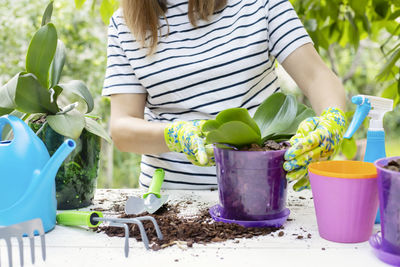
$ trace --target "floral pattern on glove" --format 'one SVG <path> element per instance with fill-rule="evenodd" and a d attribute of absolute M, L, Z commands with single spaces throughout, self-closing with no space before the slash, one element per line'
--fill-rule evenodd
<path fill-rule="evenodd" d="M 169 149 L 174 152 L 184 153 L 192 164 L 199 166 L 211 166 L 215 165 L 215 161 L 214 156 L 212 145 L 205 143 L 205 137 L 201 129 L 202 126 L 205 122 L 205 120 L 195 120 L 191 121 L 179 121 L 172 123 L 168 124 L 164 130 L 165 141 Z"/>
<path fill-rule="evenodd" d="M 345 130 L 346 122 L 345 114 L 340 109 L 334 108 L 328 108 L 322 113 L 320 117 L 312 117 L 305 120 L 300 124 L 296 134 L 289 141 L 291 146 L 285 154 L 285 159 L 286 161 L 283 166 L 288 173 L 286 178 L 290 181 L 297 180 L 297 183 L 293 186 L 294 190 L 298 191 L 309 187 L 307 168 L 310 162 L 327 160 L 331 159 L 335 154 L 340 145 Z"/>

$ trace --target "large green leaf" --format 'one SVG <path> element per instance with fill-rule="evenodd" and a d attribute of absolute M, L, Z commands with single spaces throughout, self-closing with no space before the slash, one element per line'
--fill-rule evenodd
<path fill-rule="evenodd" d="M 107 142 L 112 143 L 112 141 L 110 137 L 100 124 L 96 121 L 88 117 L 85 117 L 85 129 L 90 132 L 96 135 L 101 137 L 107 141 Z"/>
<path fill-rule="evenodd" d="M 94 102 L 91 94 L 89 90 L 83 82 L 79 80 L 72 80 L 67 83 L 63 84 L 58 84 L 57 86 L 61 87 L 64 93 L 71 93 L 76 95 L 83 99 L 87 105 L 87 110 L 86 112 L 88 113 L 92 111 L 94 107 Z"/>
<path fill-rule="evenodd" d="M 48 88 L 49 84 L 49 69 L 55 53 L 57 45 L 57 32 L 55 26 L 51 23 L 49 23 L 39 29 L 34 35 L 30 43 L 27 54 L 26 61 L 26 68 L 27 72 L 33 73 L 37 78 L 40 83 L 43 87 Z"/>
<path fill-rule="evenodd" d="M 51 102 L 49 90 L 41 85 L 34 75 L 30 73 L 19 75 L 15 97 L 15 102 L 18 110 L 27 113 L 41 113 L 54 114 L 58 112 L 58 107 L 55 101 Z"/>
<path fill-rule="evenodd" d="M 208 131 L 215 130 L 225 123 L 232 121 L 240 121 L 246 124 L 253 129 L 253 131 L 260 135 L 260 130 L 256 123 L 251 117 L 247 109 L 241 108 L 232 108 L 221 111 L 216 117 L 215 120 L 209 120 L 203 125 L 202 130 L 202 131 L 206 132 Z"/>
<path fill-rule="evenodd" d="M 216 130 L 210 131 L 212 132 L 207 133 L 206 138 L 206 143 L 223 143 L 233 145 L 237 147 L 254 143 L 260 144 L 261 142 L 260 135 L 253 130 L 249 125 L 240 121 L 231 121 L 223 124 Z"/>
<path fill-rule="evenodd" d="M 46 8 L 44 13 L 42 17 L 42 21 L 41 26 L 43 26 L 50 22 L 51 20 L 51 18 L 53 10 L 53 1 L 51 1 Z"/>
<path fill-rule="evenodd" d="M 56 51 L 52 62 L 50 68 L 50 86 L 48 87 L 52 88 L 56 85 L 57 85 L 60 79 L 64 64 L 65 64 L 66 54 L 65 46 L 61 40 L 58 40 L 57 45 Z"/>
<path fill-rule="evenodd" d="M 0 116 L 5 115 L 3 114 L 8 114 L 16 108 L 15 98 L 16 90 L 18 82 L 18 79 L 21 74 L 22 73 L 17 73 L 13 78 L 0 88 Z"/>
<path fill-rule="evenodd" d="M 298 107 L 296 100 L 293 96 L 280 93 L 275 93 L 266 99 L 257 109 L 253 117 L 259 127 L 261 131 L 261 136 L 263 139 L 268 136 L 272 135 L 276 135 L 280 134 L 291 125 L 296 117 Z"/>
<path fill-rule="evenodd" d="M 315 116 L 315 112 L 310 108 L 303 104 L 298 104 L 298 108 L 296 116 L 289 128 L 285 129 L 282 133 L 282 134 L 287 135 L 294 135 L 297 131 L 299 124 L 304 120 L 310 117 L 311 117 Z"/>
<path fill-rule="evenodd" d="M 47 116 L 47 120 L 51 128 L 58 133 L 62 135 L 70 138 L 75 139 L 79 138 L 85 126 L 85 119 L 83 114 L 79 113 L 68 113 L 64 114 L 51 115 Z"/>

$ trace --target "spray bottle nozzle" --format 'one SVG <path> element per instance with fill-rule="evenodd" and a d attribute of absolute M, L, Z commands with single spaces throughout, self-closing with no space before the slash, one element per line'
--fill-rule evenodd
<path fill-rule="evenodd" d="M 385 98 L 370 96 L 362 95 L 352 96 L 352 103 L 356 104 L 358 105 L 352 121 L 344 136 L 343 137 L 348 139 L 352 137 L 355 132 L 360 126 L 368 114 L 371 119 L 369 130 L 378 130 L 383 131 L 382 123 L 384 114 L 389 111 L 393 110 L 393 100 Z"/>

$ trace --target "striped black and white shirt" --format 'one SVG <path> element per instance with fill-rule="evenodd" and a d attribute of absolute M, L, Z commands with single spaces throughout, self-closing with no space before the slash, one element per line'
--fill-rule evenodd
<path fill-rule="evenodd" d="M 275 58 L 279 62 L 283 62 L 287 56 L 300 46 L 312 42 L 292 6 L 288 0 L 229 0 L 225 8 L 213 14 L 208 21 L 199 21 L 197 27 L 192 27 L 187 15 L 188 3 L 183 0 L 170 0 L 166 15 L 169 26 L 169 34 L 166 20 L 160 17 L 161 38 L 159 39 L 156 52 L 151 56 L 147 56 L 147 49 L 142 49 L 124 22 L 121 10 L 117 11 L 111 19 L 108 37 L 108 63 L 102 95 L 107 96 L 114 94 L 129 94 L 146 93 L 145 121 L 170 123 L 179 120 L 208 119 L 213 118 L 221 111 L 228 108 L 239 107 L 247 108 L 252 116 L 262 100 L 280 89 L 275 71 Z M 140 181 L 141 186 L 149 186 L 155 168 L 163 168 L 166 174 L 163 188 L 184 189 L 203 189 L 216 188 L 216 167 L 200 167 L 192 165 L 183 154 L 170 152 L 157 155 L 142 155 Z"/>

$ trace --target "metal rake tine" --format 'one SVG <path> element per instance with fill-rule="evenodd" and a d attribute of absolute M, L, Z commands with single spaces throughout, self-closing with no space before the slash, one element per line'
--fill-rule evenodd
<path fill-rule="evenodd" d="M 141 237 L 146 249 L 149 250 L 149 241 L 143 225 L 140 221 L 135 218 L 134 219 L 130 219 L 132 220 L 131 222 L 137 225 L 138 225 L 140 231 Z"/>
<path fill-rule="evenodd" d="M 29 239 L 31 251 L 31 258 L 32 264 L 35 264 L 35 252 L 34 241 L 34 237 L 29 236 Z"/>
<path fill-rule="evenodd" d="M 122 223 L 110 222 L 110 226 L 112 226 L 124 228 L 125 232 L 125 244 L 124 249 L 125 253 L 125 257 L 128 257 L 129 253 L 129 228 L 127 224 Z"/>
<path fill-rule="evenodd" d="M 7 247 L 7 251 L 9 259 L 9 266 L 12 267 L 13 267 L 12 256 L 12 254 L 11 239 L 7 237 L 5 239 Z"/>
<path fill-rule="evenodd" d="M 24 254 L 23 245 L 22 234 L 21 236 L 17 236 L 18 245 L 19 247 L 20 261 L 21 267 L 25 266 L 24 265 Z"/>
<path fill-rule="evenodd" d="M 141 221 L 146 220 L 150 220 L 153 224 L 155 228 L 158 239 L 163 240 L 163 236 L 161 231 L 157 222 L 153 217 L 149 216 L 144 216 L 140 217 L 135 218 Z"/>
<path fill-rule="evenodd" d="M 40 235 L 41 241 L 42 257 L 43 261 L 47 260 L 46 259 L 46 247 L 45 236 L 44 234 L 42 235 L 42 234 Z"/>

